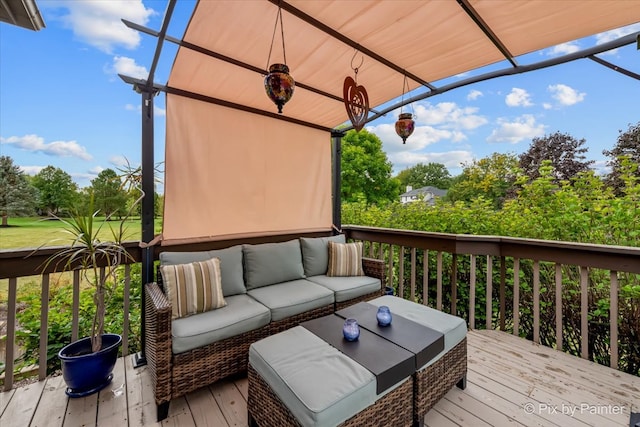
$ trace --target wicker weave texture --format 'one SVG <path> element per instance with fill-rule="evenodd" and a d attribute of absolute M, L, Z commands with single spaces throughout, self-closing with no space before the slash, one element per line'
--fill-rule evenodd
<path fill-rule="evenodd" d="M 467 339 L 465 338 L 445 354 L 436 362 L 421 371 L 416 372 L 414 386 L 414 421 L 418 422 L 422 420 L 427 412 L 459 381 L 466 375 L 467 369 Z"/>
<path fill-rule="evenodd" d="M 145 301 L 145 353 L 157 404 L 171 401 L 171 364 L 172 359 L 171 340 L 171 308 L 169 302 L 164 294 L 156 283 L 146 284 Z"/>
<path fill-rule="evenodd" d="M 366 276 L 372 277 L 380 279 L 381 283 L 381 289 L 383 289 L 386 284 L 386 274 L 385 261 L 371 258 L 364 257 L 362 260 L 363 266 L 363 270 Z"/>
<path fill-rule="evenodd" d="M 338 426 L 345 427 L 354 427 L 371 426 L 386 427 L 390 426 L 401 427 L 412 425 L 412 408 L 411 399 L 413 391 L 413 378 L 410 378 L 401 385 L 381 398 L 373 404 Z M 248 412 L 255 422 L 261 427 L 277 427 L 300 426 L 300 424 L 257 372 L 249 364 L 248 371 Z"/>

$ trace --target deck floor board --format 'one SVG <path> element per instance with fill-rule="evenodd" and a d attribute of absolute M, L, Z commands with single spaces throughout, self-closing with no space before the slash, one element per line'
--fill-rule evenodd
<path fill-rule="evenodd" d="M 466 390 L 452 389 L 425 417 L 425 425 L 435 427 L 464 426 L 534 426 L 538 427 L 573 426 L 629 426 L 630 411 L 640 412 L 640 378 L 636 377 L 497 331 L 476 331 L 468 332 L 468 380 Z M 0 394 L 0 425 L 10 427 L 55 425 L 72 426 L 189 426 L 243 427 L 247 425 L 247 378 L 242 376 L 224 380 L 172 401 L 168 418 L 161 423 L 155 422 L 156 410 L 147 367 L 134 369 L 131 355 L 118 361 L 112 385 L 98 394 L 78 399 L 68 399 L 64 394 L 64 383 L 60 377 L 51 377 L 46 380 Z"/>

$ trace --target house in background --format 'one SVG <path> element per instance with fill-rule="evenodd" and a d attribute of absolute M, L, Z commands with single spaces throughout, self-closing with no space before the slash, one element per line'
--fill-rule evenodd
<path fill-rule="evenodd" d="M 411 202 L 422 201 L 427 203 L 431 205 L 435 205 L 435 199 L 438 197 L 442 197 L 447 194 L 447 190 L 442 190 L 435 187 L 429 186 L 424 187 L 417 189 L 413 190 L 411 185 L 406 187 L 406 192 L 400 195 L 400 200 L 402 204 Z"/>

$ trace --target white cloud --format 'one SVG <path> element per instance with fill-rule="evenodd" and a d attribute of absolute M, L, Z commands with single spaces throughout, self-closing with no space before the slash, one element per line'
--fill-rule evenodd
<path fill-rule="evenodd" d="M 640 31 L 640 23 L 633 24 L 601 33 L 595 35 L 597 45 L 603 44 L 610 41 L 617 39 L 626 35 Z"/>
<path fill-rule="evenodd" d="M 114 166 L 120 168 L 124 167 L 130 164 L 125 156 L 120 155 L 116 155 L 109 158 L 109 163 Z"/>
<path fill-rule="evenodd" d="M 60 157 L 76 157 L 88 161 L 94 158 L 87 152 L 86 148 L 80 145 L 75 141 L 54 141 L 49 143 L 45 143 L 43 138 L 33 134 L 29 134 L 21 137 L 14 136 L 7 138 L 0 137 L 0 143 L 5 144 L 10 144 L 27 151 L 34 152 L 40 152 L 48 155 Z"/>
<path fill-rule="evenodd" d="M 19 169 L 27 175 L 33 176 L 37 174 L 43 169 L 44 169 L 44 166 L 19 166 Z"/>
<path fill-rule="evenodd" d="M 548 86 L 548 91 L 552 93 L 552 98 L 558 101 L 560 105 L 567 106 L 573 105 L 580 102 L 584 100 L 586 93 L 577 91 L 569 86 L 562 84 Z"/>
<path fill-rule="evenodd" d="M 148 78 L 149 73 L 146 67 L 136 64 L 134 59 L 122 56 L 115 56 L 113 59 L 113 64 L 111 68 L 106 71 L 116 74 L 121 74 L 132 77 L 145 80 Z"/>
<path fill-rule="evenodd" d="M 471 101 L 474 100 L 478 99 L 479 97 L 483 96 L 483 93 L 481 91 L 475 90 L 471 90 L 467 96 L 466 99 Z"/>
<path fill-rule="evenodd" d="M 580 50 L 580 47 L 575 40 L 570 42 L 565 43 L 552 47 L 546 51 L 547 55 L 552 56 L 559 56 L 568 54 L 576 52 Z"/>
<path fill-rule="evenodd" d="M 603 44 L 617 39 L 626 35 L 640 31 L 640 23 L 633 24 L 601 33 L 595 35 L 596 41 L 596 45 Z M 619 49 L 614 49 L 600 54 L 601 55 L 615 55 Z"/>
<path fill-rule="evenodd" d="M 462 163 L 470 162 L 474 159 L 471 151 L 458 150 L 460 151 L 438 152 L 419 152 L 421 153 L 406 151 L 390 154 L 388 159 L 394 164 L 394 172 L 397 173 L 402 170 L 416 165 L 418 163 L 438 163 L 442 164 L 450 170 L 455 169 L 460 169 Z"/>
<path fill-rule="evenodd" d="M 153 9 L 145 7 L 141 0 L 80 1 L 74 0 L 55 2 L 55 6 L 68 9 L 68 13 L 60 18 L 66 26 L 72 30 L 75 36 L 84 42 L 107 53 L 112 53 L 113 49 L 120 46 L 129 49 L 136 49 L 140 43 L 141 37 L 139 32 L 128 28 L 120 20 L 125 19 L 143 25 L 147 24 L 150 17 L 156 13 Z M 47 2 L 43 2 L 43 6 L 45 6 Z"/>
<path fill-rule="evenodd" d="M 513 121 L 509 121 L 505 119 L 498 119 L 498 128 L 493 130 L 491 134 L 487 139 L 488 142 L 507 142 L 513 144 L 517 143 L 525 139 L 529 139 L 543 135 L 545 126 L 541 124 L 537 124 L 533 115 L 523 115 Z"/>
<path fill-rule="evenodd" d="M 608 164 L 608 160 L 597 160 L 589 167 L 594 171 L 596 175 L 603 176 L 608 174 L 611 172 L 611 168 Z"/>
<path fill-rule="evenodd" d="M 548 103 L 544 103 L 542 104 L 543 108 L 547 110 L 552 109 L 552 104 Z"/>
<path fill-rule="evenodd" d="M 89 175 L 93 176 L 97 176 L 98 175 L 103 171 L 106 170 L 102 167 L 100 166 L 96 166 L 88 170 Z"/>
<path fill-rule="evenodd" d="M 477 114 L 479 110 L 477 107 L 459 107 L 455 102 L 443 102 L 435 105 L 428 103 L 418 103 L 415 107 L 416 124 L 438 125 L 446 129 L 459 129 L 470 130 L 475 129 L 489 122 L 484 116 Z"/>
<path fill-rule="evenodd" d="M 516 106 L 528 107 L 533 105 L 530 95 L 525 89 L 517 88 L 512 88 L 511 92 L 506 96 L 505 101 L 506 104 L 511 107 L 518 107 Z"/>

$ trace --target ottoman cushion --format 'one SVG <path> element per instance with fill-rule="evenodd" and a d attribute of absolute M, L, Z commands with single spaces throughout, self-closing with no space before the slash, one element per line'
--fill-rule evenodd
<path fill-rule="evenodd" d="M 413 321 L 440 332 L 444 334 L 444 349 L 426 364 L 417 370 L 420 370 L 434 363 L 466 337 L 467 327 L 464 319 L 398 297 L 392 296 L 382 296 L 367 302 L 373 305 L 378 306 L 385 305 L 389 307 L 392 314 L 397 314 Z"/>
<path fill-rule="evenodd" d="M 299 326 L 271 336 L 252 344 L 249 350 L 249 363 L 303 426 L 334 426 L 343 422 L 374 403 L 378 397 L 376 393 L 376 380 L 372 373 L 303 327 Z"/>

